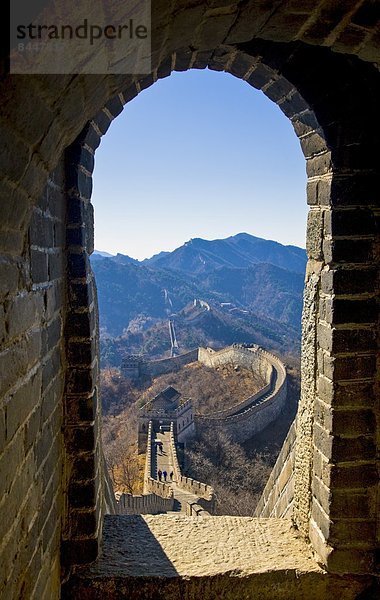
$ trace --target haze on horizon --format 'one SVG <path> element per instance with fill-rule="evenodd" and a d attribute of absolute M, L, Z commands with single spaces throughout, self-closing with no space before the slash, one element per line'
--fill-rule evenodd
<path fill-rule="evenodd" d="M 136 259 L 142 261 L 147 258 L 148 260 L 157 254 L 164 252 L 171 252 L 191 241 L 191 240 L 195 238 L 189 238 L 173 248 L 168 249 L 164 248 L 160 248 L 158 251 L 153 253 L 152 255 Z M 95 247 L 95 253 L 101 253 L 99 254 L 105 253 L 114 256 L 119 253 L 120 254 L 126 255 L 130 257 L 135 259 L 137 258 L 124 252 L 118 251 L 114 253 L 109 252 L 109 251 L 102 248 Z M 234 233 L 230 236 L 225 237 L 234 237 L 240 234 L 247 234 L 251 235 L 255 237 L 260 237 L 246 231 L 241 231 Z M 202 240 L 212 241 L 221 240 L 227 238 L 213 238 L 203 237 Z M 273 241 L 277 242 L 278 240 L 263 238 L 268 240 L 266 241 Z M 303 248 L 305 246 L 298 246 Z M 282 245 L 288 245 L 287 243 Z M 291 245 L 295 244 L 288 244 Z"/>
<path fill-rule="evenodd" d="M 95 158 L 93 202 L 95 211 L 95 248 L 112 254 L 121 253 L 141 260 L 163 251 L 171 251 L 192 238 L 221 239 L 243 232 L 287 245 L 305 246 L 306 218 L 307 213 L 305 160 L 291 124 L 276 105 L 248 84 L 226 73 L 194 70 L 186 73 L 175 73 L 153 85 L 128 104 L 103 138 Z"/>

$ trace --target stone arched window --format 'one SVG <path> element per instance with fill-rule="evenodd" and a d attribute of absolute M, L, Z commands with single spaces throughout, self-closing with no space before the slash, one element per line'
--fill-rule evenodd
<path fill-rule="evenodd" d="M 302 391 L 297 423 L 294 474 L 293 519 L 299 530 L 310 538 L 317 552 L 326 564 L 339 565 L 354 544 L 352 528 L 349 537 L 343 525 L 348 521 L 345 517 L 329 520 L 342 495 L 354 506 L 356 496 L 366 492 L 358 483 L 351 490 L 352 480 L 359 481 L 362 472 L 374 477 L 374 429 L 367 417 L 371 402 L 362 399 L 363 380 L 373 376 L 375 366 L 373 360 L 374 338 L 373 327 L 376 317 L 373 281 L 373 248 L 375 229 L 373 188 L 375 163 L 369 115 L 373 109 L 370 98 L 365 94 L 368 111 L 363 115 L 363 87 L 359 91 L 358 84 L 365 79 L 371 80 L 371 66 L 359 72 L 357 62 L 330 52 L 302 46 L 283 46 L 260 40 L 233 47 L 222 46 L 209 53 L 179 51 L 163 61 L 151 75 L 129 81 L 87 124 L 67 153 L 68 240 L 69 291 L 71 300 L 67 332 L 68 344 L 72 334 L 72 321 L 88 333 L 88 340 L 95 336 L 96 310 L 89 256 L 92 251 L 93 216 L 91 203 L 92 173 L 96 148 L 111 122 L 122 110 L 124 104 L 158 79 L 170 75 L 172 70 L 207 67 L 227 71 L 263 91 L 270 100 L 274 101 L 291 121 L 305 156 L 308 179 L 307 200 L 310 207 L 307 231 L 308 266 L 305 283 L 302 348 Z M 92 394 L 96 386 L 96 362 L 91 355 L 91 364 L 71 364 L 65 396 Z M 357 551 L 363 560 L 356 568 L 371 554 L 371 534 L 363 547 L 359 530 Z M 369 507 L 362 523 L 374 523 L 374 511 Z M 84 303 L 78 302 L 75 291 L 79 286 Z M 357 516 L 353 508 L 349 518 L 354 523 Z"/>

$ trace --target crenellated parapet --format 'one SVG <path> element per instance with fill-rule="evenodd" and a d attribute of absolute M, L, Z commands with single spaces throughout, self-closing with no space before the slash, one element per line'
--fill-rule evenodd
<path fill-rule="evenodd" d="M 204 483 L 198 481 L 192 478 L 183 476 L 181 470 L 178 459 L 175 441 L 174 427 L 172 422 L 170 432 L 170 442 L 171 462 L 177 487 L 198 497 L 197 504 L 202 506 L 203 510 L 212 514 L 214 506 L 214 489 L 210 486 Z"/>
<path fill-rule="evenodd" d="M 285 367 L 278 357 L 257 346 L 247 347 L 235 345 L 217 351 L 207 348 L 199 348 L 198 360 L 210 367 L 215 368 L 222 365 L 232 363 L 236 365 L 251 369 L 262 376 L 266 384 L 260 391 L 227 409 L 209 414 L 196 416 L 196 425 L 203 429 L 222 428 L 230 434 L 235 441 L 242 442 L 263 430 L 270 423 L 278 417 L 284 406 L 287 394 L 287 376 Z"/>

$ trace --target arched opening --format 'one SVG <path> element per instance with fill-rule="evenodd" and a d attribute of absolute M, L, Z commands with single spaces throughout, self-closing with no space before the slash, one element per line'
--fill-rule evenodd
<path fill-rule="evenodd" d="M 307 247 L 309 262 L 306 278 L 303 333 L 302 384 L 300 409 L 298 415 L 295 448 L 293 513 L 295 525 L 306 535 L 310 537 L 317 551 L 326 562 L 331 555 L 330 546 L 325 543 L 329 536 L 325 523 L 329 522 L 330 499 L 326 503 L 325 485 L 322 472 L 316 468 L 318 463 L 326 464 L 329 478 L 336 465 L 326 454 L 326 441 L 332 440 L 331 431 L 319 425 L 318 418 L 326 425 L 326 416 L 314 417 L 317 383 L 316 372 L 320 372 L 318 383 L 320 391 L 332 375 L 331 366 L 337 361 L 332 355 L 332 346 L 323 339 L 323 335 L 336 335 L 335 319 L 338 311 L 331 313 L 331 303 L 335 296 L 331 281 L 335 264 L 348 262 L 355 269 L 357 256 L 350 258 L 353 248 L 367 244 L 359 232 L 370 223 L 370 213 L 359 209 L 364 221 L 359 230 L 345 229 L 343 218 L 348 206 L 339 206 L 340 185 L 349 190 L 353 180 L 346 172 L 354 159 L 351 154 L 341 154 L 338 145 L 347 141 L 336 135 L 343 130 L 335 125 L 335 121 L 327 128 L 328 144 L 314 112 L 292 84 L 279 71 L 278 60 L 283 64 L 285 58 L 265 61 L 256 59 L 258 50 L 254 44 L 243 52 L 221 48 L 208 63 L 209 68 L 219 70 L 224 69 L 264 91 L 269 98 L 275 101 L 291 120 L 299 138 L 307 161 L 308 185 L 308 203 L 311 207 L 308 220 Z M 74 270 L 80 265 L 81 277 L 86 277 L 86 288 L 90 290 L 92 283 L 88 264 L 86 231 L 83 227 L 85 212 L 92 221 L 90 200 L 93 154 L 100 141 L 100 135 L 106 131 L 113 117 L 120 113 L 123 103 L 154 82 L 155 75 L 132 84 L 115 98 L 89 123 L 68 154 L 68 165 L 75 178 L 69 205 L 73 207 L 74 217 L 70 223 L 73 231 L 84 235 L 81 245 L 75 244 L 70 260 Z M 327 99 L 319 98 L 317 80 L 306 77 L 304 91 L 321 117 L 329 124 L 334 117 L 328 114 L 328 105 L 333 112 L 337 109 Z M 197 64 L 197 53 L 185 53 L 186 59 L 179 52 L 174 60 L 164 63 L 157 71 L 156 77 L 168 76 L 177 59 L 181 69 L 203 67 L 206 63 Z M 304 57 L 296 53 L 283 70 L 294 80 L 305 67 Z M 96 377 L 92 363 L 90 380 L 94 384 Z M 323 410 L 331 413 L 331 407 L 323 400 Z M 342 541 L 341 556 L 346 554 L 346 542 Z M 331 197 L 336 194 L 338 206 L 334 206 Z M 265 44 L 259 44 L 260 53 L 264 54 Z M 353 239 L 353 245 L 346 243 L 347 236 Z M 364 296 L 359 303 L 364 308 Z M 345 462 L 344 468 L 350 469 L 350 465 Z M 351 327 L 356 330 L 359 324 L 355 324 Z M 350 210 L 357 210 L 355 204 Z M 309 59 L 314 58 L 311 51 Z M 335 557 L 340 555 L 336 549 Z"/>
<path fill-rule="evenodd" d="M 305 162 L 291 124 L 274 103 L 243 81 L 226 73 L 194 69 L 183 73 L 175 73 L 146 90 L 129 104 L 111 126 L 96 153 L 92 200 L 95 212 L 95 248 L 122 254 L 113 258 L 94 256 L 92 266 L 97 282 L 100 321 L 101 381 L 108 399 L 109 388 L 106 364 L 130 376 L 130 355 L 141 353 L 146 373 L 150 362 L 170 356 L 170 341 L 161 288 L 167 286 L 180 356 L 206 345 L 219 349 L 235 343 L 257 344 L 280 355 L 294 370 L 294 377 L 288 373 L 288 400 L 270 398 L 260 406 L 256 394 L 270 382 L 254 367 L 244 366 L 245 355 L 232 350 L 230 359 L 243 366 L 226 367 L 228 375 L 224 385 L 222 372 L 194 357 L 193 363 L 170 375 L 166 373 L 151 381 L 135 381 L 140 399 L 151 400 L 170 383 L 204 416 L 196 422 L 195 431 L 202 436 L 191 449 L 185 423 L 179 420 L 178 442 L 186 445 L 183 474 L 214 487 L 214 513 L 253 516 L 256 505 L 295 414 L 299 391 L 299 353 L 302 298 L 306 253 L 302 251 L 251 238 L 245 231 L 259 237 L 304 247 L 307 211 Z M 250 262 L 250 271 L 233 270 L 233 263 L 220 272 L 219 295 L 244 273 L 251 277 L 256 274 L 256 285 L 251 284 L 243 299 L 224 298 L 247 310 L 221 306 L 201 282 L 208 274 L 199 273 L 194 281 L 197 264 L 171 274 L 178 280 L 177 287 L 163 276 L 162 266 L 150 261 L 139 263 L 134 259 L 148 259 L 162 250 L 174 249 L 190 238 L 222 239 L 239 233 L 237 252 L 254 242 L 275 248 L 288 256 L 278 261 L 268 254 L 265 281 L 260 282 L 260 274 Z M 135 452 L 134 438 L 139 412 L 130 396 L 123 401 L 117 392 L 114 398 L 114 413 L 103 412 L 103 446 L 107 461 L 112 462 L 111 455 L 142 462 Z M 284 300 L 277 315 L 270 306 L 271 293 L 261 305 L 261 310 L 251 307 L 264 282 L 280 286 L 281 275 L 291 284 L 281 288 Z M 280 409 L 282 413 L 280 429 L 263 437 L 266 459 L 249 439 L 275 420 Z M 241 403 L 250 413 L 232 420 L 232 410 L 226 423 L 220 414 L 211 421 L 206 416 Z M 210 302 L 212 322 L 205 322 L 206 334 L 199 334 L 202 304 Z M 227 459 L 235 451 L 240 465 L 234 470 L 227 466 Z M 216 465 L 212 477 L 200 467 L 209 463 L 211 456 Z M 119 494 L 124 489 L 122 476 L 113 482 Z M 141 303 L 145 288 L 155 304 Z M 191 277 L 192 295 L 187 297 L 186 283 Z M 141 438 L 138 451 L 145 455 L 146 443 Z M 133 307 L 133 292 L 137 287 L 138 299 Z M 141 482 L 136 481 L 136 495 L 142 489 Z M 200 377 L 205 377 L 206 385 L 198 387 Z M 237 496 L 233 480 L 238 481 L 240 491 Z M 157 289 L 153 287 L 160 276 L 163 282 Z M 223 430 L 223 436 L 213 437 L 216 430 Z M 214 398 L 211 408 L 208 398 L 207 390 Z M 280 322 L 286 313 L 292 321 Z M 299 264 L 292 252 L 299 251 Z M 289 314 L 290 301 L 296 309 Z M 136 316 L 130 328 L 131 313 Z M 143 268 L 151 270 L 151 278 Z M 147 314 L 151 324 L 146 325 Z"/>

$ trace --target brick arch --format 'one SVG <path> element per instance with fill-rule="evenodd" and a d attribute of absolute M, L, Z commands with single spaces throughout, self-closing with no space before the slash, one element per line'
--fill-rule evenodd
<path fill-rule="evenodd" d="M 374 404 L 372 386 L 375 375 L 374 351 L 377 311 L 374 298 L 375 246 L 374 182 L 376 175 L 375 155 L 376 137 L 373 126 L 376 107 L 370 91 L 376 84 L 372 65 L 364 66 L 357 60 L 333 54 L 327 49 L 310 48 L 302 44 L 281 44 L 260 40 L 232 47 L 222 46 L 213 51 L 198 52 L 186 50 L 175 52 L 162 62 L 151 75 L 122 84 L 119 91 L 86 125 L 77 139 L 67 151 L 66 174 L 68 205 L 68 262 L 69 310 L 67 324 L 68 371 L 66 397 L 67 409 L 66 434 L 74 451 L 69 459 L 77 465 L 81 449 L 86 468 L 91 463 L 87 487 L 88 493 L 79 509 L 69 503 L 83 488 L 83 480 L 77 474 L 82 468 L 75 468 L 68 482 L 68 522 L 75 521 L 77 532 L 68 525 L 67 547 L 75 556 L 76 536 L 79 531 L 78 549 L 83 547 L 83 528 L 81 524 L 101 501 L 101 473 L 97 472 L 97 378 L 96 333 L 97 321 L 96 294 L 88 256 L 92 251 L 93 214 L 90 200 L 95 151 L 113 119 L 121 112 L 125 104 L 159 79 L 170 75 L 172 71 L 206 67 L 231 73 L 264 92 L 291 120 L 305 156 L 308 179 L 307 200 L 310 207 L 307 234 L 308 266 L 305 287 L 302 364 L 302 391 L 297 423 L 294 506 L 294 523 L 309 538 L 324 563 L 333 570 L 367 572 L 373 568 L 375 517 L 374 497 L 376 481 Z M 101 524 L 99 518 L 87 534 L 87 542 L 95 555 Z M 361 484 L 360 473 L 365 473 L 370 492 L 370 498 Z M 366 503 L 367 511 L 357 508 L 358 496 Z M 347 509 L 347 519 L 340 513 L 342 501 Z M 362 396 L 364 388 L 369 395 L 365 401 Z M 351 420 L 357 420 L 358 426 L 350 425 Z M 85 408 L 78 414 L 78 405 Z"/>

